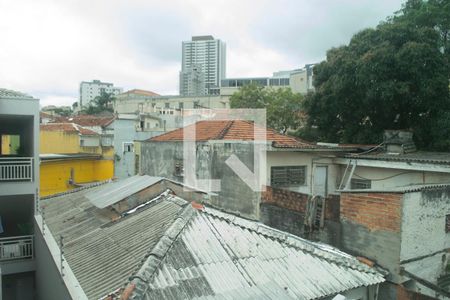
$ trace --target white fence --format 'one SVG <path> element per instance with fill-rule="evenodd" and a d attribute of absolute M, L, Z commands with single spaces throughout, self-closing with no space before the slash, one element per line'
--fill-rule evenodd
<path fill-rule="evenodd" d="M 33 181 L 33 157 L 20 157 L 6 158 L 2 157 L 0 160 L 0 181 Z"/>
<path fill-rule="evenodd" d="M 33 258 L 33 235 L 27 236 L 20 236 L 14 237 L 0 238 L 0 262 L 4 261 L 24 259 Z"/>

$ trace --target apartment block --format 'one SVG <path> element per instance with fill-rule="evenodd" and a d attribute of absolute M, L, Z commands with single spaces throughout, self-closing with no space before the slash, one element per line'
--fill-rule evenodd
<path fill-rule="evenodd" d="M 0 299 L 34 299 L 34 276 L 35 266 L 34 243 L 34 216 L 36 212 L 35 205 L 39 190 L 39 100 L 22 93 L 5 89 L 0 89 L 0 135 L 1 139 L 0 148 L 0 284 Z"/>
<path fill-rule="evenodd" d="M 122 93 L 123 89 L 119 87 L 114 87 L 113 83 L 102 82 L 99 80 L 94 80 L 90 82 L 84 81 L 80 83 L 79 100 L 79 108 L 88 106 L 95 98 L 103 93 L 107 93 L 115 95 Z"/>

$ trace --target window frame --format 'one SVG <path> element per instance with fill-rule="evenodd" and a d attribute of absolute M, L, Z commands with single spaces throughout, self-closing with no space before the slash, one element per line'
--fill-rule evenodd
<path fill-rule="evenodd" d="M 270 173 L 270 185 L 273 187 L 279 187 L 300 186 L 307 186 L 307 165 L 289 165 L 287 166 L 271 166 Z M 285 172 L 285 174 L 283 174 L 285 182 L 279 182 L 283 180 L 275 176 L 274 171 Z M 295 179 L 295 172 L 300 171 L 299 177 Z M 281 175 L 276 175 L 279 176 Z"/>

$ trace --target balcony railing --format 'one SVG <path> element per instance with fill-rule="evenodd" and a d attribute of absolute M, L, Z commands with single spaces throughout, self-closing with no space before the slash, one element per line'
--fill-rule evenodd
<path fill-rule="evenodd" d="M 33 258 L 33 235 L 27 236 L 20 236 L 14 237 L 0 238 L 0 262 L 6 261 L 26 259 Z"/>
<path fill-rule="evenodd" d="M 0 181 L 33 181 L 33 157 L 14 157 L 10 158 L 0 157 Z"/>

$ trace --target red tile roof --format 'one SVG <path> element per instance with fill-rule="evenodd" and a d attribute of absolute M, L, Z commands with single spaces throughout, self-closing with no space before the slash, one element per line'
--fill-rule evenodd
<path fill-rule="evenodd" d="M 73 123 L 77 124 L 81 126 L 91 127 L 96 126 L 104 127 L 107 126 L 114 121 L 115 117 L 113 116 L 105 116 L 85 115 L 76 115 L 78 116 L 64 117 L 57 118 L 57 122 L 62 123 Z"/>
<path fill-rule="evenodd" d="M 124 94 L 134 94 L 146 96 L 160 96 L 160 95 L 154 92 L 145 90 L 138 89 L 134 89 L 123 93 Z"/>
<path fill-rule="evenodd" d="M 98 135 L 96 132 L 73 123 L 50 123 L 46 124 L 41 124 L 40 126 L 40 130 L 43 131 L 60 131 L 68 133 L 78 133 L 82 135 Z"/>
<path fill-rule="evenodd" d="M 210 121 L 200 121 L 195 124 L 196 128 L 196 141 L 219 140 L 254 140 L 254 122 L 241 120 L 227 121 L 212 120 Z M 271 141 L 274 147 L 301 148 L 317 148 L 315 144 L 304 141 L 300 139 L 280 134 L 274 130 L 268 128 L 266 131 L 267 141 Z M 181 128 L 150 139 L 147 141 L 158 142 L 179 141 L 183 141 L 184 129 Z M 185 127 L 188 128 L 194 126 L 194 124 Z"/>

